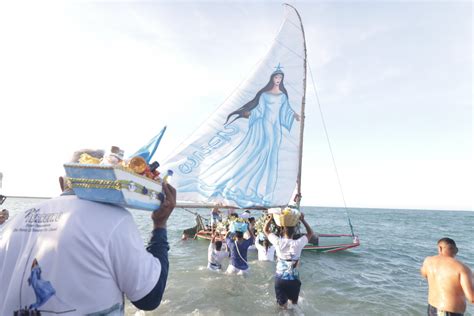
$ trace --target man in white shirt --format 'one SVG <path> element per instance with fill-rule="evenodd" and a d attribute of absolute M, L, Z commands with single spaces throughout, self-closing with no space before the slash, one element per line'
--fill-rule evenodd
<path fill-rule="evenodd" d="M 54 313 L 68 315 L 124 315 L 124 293 L 138 309 L 153 310 L 160 304 L 165 289 L 169 268 L 166 223 L 176 204 L 176 190 L 168 184 L 163 185 L 165 199 L 158 210 L 151 213 L 153 224 L 152 236 L 146 249 L 132 216 L 125 208 L 109 204 L 93 202 L 77 198 L 71 189 L 64 185 L 64 179 L 60 178 L 63 194 L 58 197 L 38 204 L 9 221 L 0 235 L 0 315 L 11 315 L 29 310 L 48 311 Z M 84 150 L 80 152 L 99 158 L 103 155 L 103 151 Z M 80 157 L 77 151 L 73 157 Z"/>
<path fill-rule="evenodd" d="M 282 227 L 282 237 L 276 236 L 270 229 L 270 224 L 272 220 L 272 215 L 269 215 L 264 225 L 264 232 L 271 243 L 275 246 L 277 257 L 277 261 L 275 279 L 275 289 L 276 299 L 279 306 L 286 309 L 288 300 L 297 305 L 301 284 L 299 277 L 298 266 L 300 256 L 303 249 L 313 235 L 313 231 L 304 218 L 304 214 L 302 212 L 300 218 L 306 230 L 306 234 L 295 240 L 293 238 L 295 231 L 295 227 Z"/>
<path fill-rule="evenodd" d="M 258 252 L 258 260 L 261 261 L 274 261 L 275 253 L 275 247 L 271 244 L 267 238 L 265 238 L 262 242 L 258 241 L 255 242 L 255 246 Z"/>
<path fill-rule="evenodd" d="M 216 242 L 216 235 L 214 234 L 213 233 L 211 241 L 208 248 L 208 269 L 214 271 L 220 271 L 222 270 L 222 266 L 223 260 L 229 256 L 228 252 L 222 250 L 222 241 L 218 240 Z"/>

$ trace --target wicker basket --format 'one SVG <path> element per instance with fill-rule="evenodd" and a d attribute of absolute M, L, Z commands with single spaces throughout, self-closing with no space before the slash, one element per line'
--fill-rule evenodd
<path fill-rule="evenodd" d="M 298 212 L 292 212 L 288 214 L 273 214 L 273 217 L 277 226 L 284 227 L 293 227 L 297 225 L 299 221 L 300 217 L 300 213 Z"/>

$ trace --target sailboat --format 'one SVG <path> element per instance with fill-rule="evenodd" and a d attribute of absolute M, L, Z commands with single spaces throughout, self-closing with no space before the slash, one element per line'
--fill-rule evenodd
<path fill-rule="evenodd" d="M 292 5 L 284 4 L 286 15 L 278 33 L 266 55 L 255 68 L 253 72 L 201 126 L 184 142 L 175 151 L 163 164 L 165 169 L 171 169 L 174 173 L 172 183 L 178 191 L 178 206 L 186 209 L 197 208 L 214 208 L 217 204 L 221 208 L 262 210 L 278 207 L 285 207 L 291 203 L 299 210 L 302 196 L 301 187 L 307 64 L 305 35 L 300 14 Z M 306 245 L 305 250 L 334 252 L 359 246 L 359 241 L 350 224 L 351 233 L 335 235 L 329 234 L 319 234 L 319 238 Z M 184 232 L 199 238 L 211 239 L 211 231 L 203 222 L 200 214 L 196 213 L 196 226 Z"/>

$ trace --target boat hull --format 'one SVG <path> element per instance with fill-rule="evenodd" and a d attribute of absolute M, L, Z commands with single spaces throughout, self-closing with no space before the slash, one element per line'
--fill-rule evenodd
<path fill-rule="evenodd" d="M 161 182 L 155 181 L 127 170 L 124 167 L 116 166 L 88 164 L 70 163 L 64 165 L 66 172 L 67 178 L 74 192 L 79 198 L 99 202 L 109 203 L 132 208 L 153 211 L 158 209 L 161 204 L 162 186 Z"/>
<path fill-rule="evenodd" d="M 317 252 L 324 253 L 322 252 L 332 253 L 341 251 L 360 246 L 360 242 L 358 236 L 354 236 L 347 234 L 319 234 L 318 237 L 318 244 L 313 243 L 309 243 L 302 249 L 305 251 Z M 201 240 L 211 240 L 212 236 L 212 231 L 208 230 L 201 230 L 196 233 L 195 238 Z M 219 240 L 222 239 L 218 237 L 215 239 Z"/>
<path fill-rule="evenodd" d="M 325 252 L 332 253 L 341 251 L 360 246 L 360 242 L 358 236 L 353 236 L 349 234 L 319 234 L 318 237 L 318 244 L 308 243 L 303 249 L 304 251 L 321 252 Z"/>

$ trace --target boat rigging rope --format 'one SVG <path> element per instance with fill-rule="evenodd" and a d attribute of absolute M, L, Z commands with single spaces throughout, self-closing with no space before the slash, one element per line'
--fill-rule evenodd
<path fill-rule="evenodd" d="M 330 140 L 325 121 L 320 101 L 319 100 L 319 96 L 316 88 L 315 81 L 313 75 L 312 70 L 308 62 L 308 67 L 317 103 L 320 114 L 321 119 L 327 142 L 331 156 L 333 165 L 337 179 L 341 196 L 343 201 L 345 211 L 348 221 L 352 236 L 354 237 L 354 233 L 352 224 L 350 219 L 346 202 L 339 174 L 334 156 Z"/>

